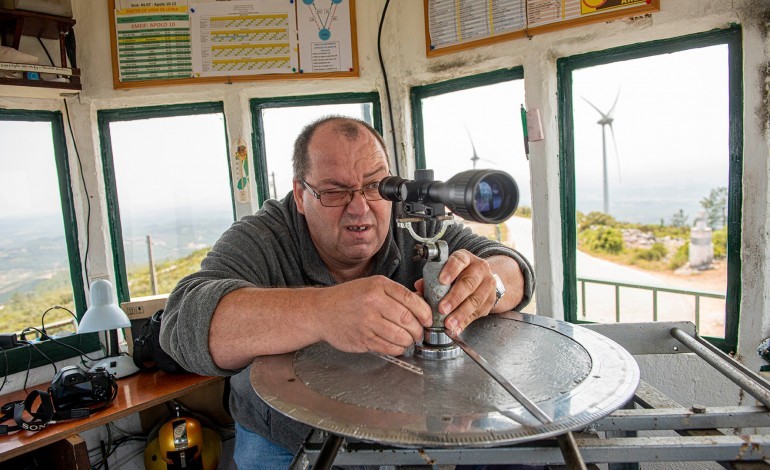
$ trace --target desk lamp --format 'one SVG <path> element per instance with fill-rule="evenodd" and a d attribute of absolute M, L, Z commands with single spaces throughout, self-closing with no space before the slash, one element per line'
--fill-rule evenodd
<path fill-rule="evenodd" d="M 118 307 L 112 285 L 107 279 L 96 279 L 90 286 L 90 305 L 79 323 L 78 334 L 106 331 L 106 357 L 91 368 L 91 372 L 100 366 L 118 378 L 126 377 L 138 371 L 138 367 L 134 363 L 132 357 L 120 354 L 118 339 L 118 329 L 132 326 L 126 314 Z"/>

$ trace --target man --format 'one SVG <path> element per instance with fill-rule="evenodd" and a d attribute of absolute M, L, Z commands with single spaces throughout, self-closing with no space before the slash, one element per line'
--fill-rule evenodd
<path fill-rule="evenodd" d="M 161 346 L 188 370 L 207 375 L 232 375 L 230 406 L 236 425 L 235 461 L 240 468 L 286 468 L 310 429 L 274 411 L 257 397 L 250 384 L 248 367 L 257 356 L 290 352 L 323 340 L 344 352 L 376 352 L 398 356 L 423 336 L 423 327 L 432 325 L 431 309 L 418 292 L 422 287 L 422 261 L 412 260 L 414 241 L 405 229 L 397 229 L 392 216 L 392 203 L 381 199 L 377 190 L 378 182 L 390 173 L 383 138 L 365 122 L 340 116 L 324 118 L 307 126 L 295 141 L 293 192 L 281 201 L 268 200 L 256 215 L 244 217 L 225 232 L 202 263 L 201 271 L 182 279 L 168 298 L 161 334 Z M 444 325 L 458 333 L 479 316 L 520 308 L 530 301 L 534 281 L 529 263 L 514 250 L 474 234 L 458 225 L 452 225 L 444 236 L 451 253 L 438 279 L 444 285 L 454 284 L 438 306 L 441 313 L 449 314 Z M 502 278 L 507 293 L 498 299 L 494 274 Z M 432 235 L 434 227 L 422 222 L 416 229 Z"/>

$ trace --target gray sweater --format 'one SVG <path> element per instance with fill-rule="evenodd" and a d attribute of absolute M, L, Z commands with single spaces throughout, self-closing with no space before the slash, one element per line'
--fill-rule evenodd
<path fill-rule="evenodd" d="M 330 286 L 336 283 L 319 256 L 310 238 L 304 216 L 298 213 L 291 193 L 281 201 L 268 200 L 255 215 L 247 216 L 236 222 L 218 240 L 201 265 L 201 270 L 182 279 L 169 296 L 163 318 L 161 333 L 161 347 L 187 370 L 203 375 L 231 376 L 230 411 L 240 425 L 296 452 L 311 429 L 273 410 L 256 395 L 249 381 L 249 367 L 239 370 L 225 370 L 216 366 L 208 348 L 208 335 L 211 319 L 220 299 L 231 291 L 245 287 L 277 287 Z M 385 242 L 375 257 L 374 271 L 410 288 L 421 278 L 424 261 L 412 259 L 416 242 L 405 229 L 400 229 L 393 223 Z M 475 234 L 458 224 L 453 224 L 442 238 L 448 243 L 450 253 L 463 248 L 482 258 L 505 254 L 515 259 L 521 267 L 525 282 L 524 299 L 515 309 L 523 308 L 531 299 L 534 283 L 532 269 L 526 259 L 514 250 Z M 436 233 L 432 223 L 415 224 L 415 231 L 421 235 Z"/>

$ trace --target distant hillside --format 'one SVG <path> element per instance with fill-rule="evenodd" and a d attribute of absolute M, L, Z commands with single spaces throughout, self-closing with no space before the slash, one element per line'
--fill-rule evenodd
<path fill-rule="evenodd" d="M 29 326 L 40 327 L 42 314 L 48 309 L 56 305 L 63 306 L 74 313 L 74 305 L 67 271 L 60 271 L 51 278 L 37 281 L 32 292 L 14 293 L 0 305 L 0 332 L 17 332 Z M 171 291 L 179 279 L 200 269 L 200 263 L 211 248 L 206 246 L 180 259 L 165 261 L 156 265 L 156 270 L 160 293 L 167 293 Z M 129 288 L 132 297 L 151 295 L 149 269 L 145 267 L 134 267 L 128 272 Z M 60 309 L 49 311 L 45 318 L 46 326 L 72 317 L 66 312 Z"/>

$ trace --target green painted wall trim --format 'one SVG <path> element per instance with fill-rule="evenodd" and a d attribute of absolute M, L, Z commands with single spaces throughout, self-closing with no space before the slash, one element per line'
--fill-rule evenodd
<path fill-rule="evenodd" d="M 670 39 L 653 41 L 558 59 L 557 65 L 560 161 L 560 205 L 562 216 L 562 240 L 564 271 L 563 304 L 566 321 L 577 323 L 576 236 L 576 220 L 574 168 L 574 154 L 572 76 L 574 70 L 615 62 L 722 44 L 728 45 L 729 81 L 729 161 L 728 192 L 728 276 L 726 296 L 726 315 L 725 338 L 708 338 L 718 347 L 726 351 L 734 351 L 737 345 L 741 288 L 741 260 L 740 255 L 742 195 L 743 121 L 742 29 L 738 24 L 729 27 Z"/>
<path fill-rule="evenodd" d="M 222 102 L 204 102 L 185 104 L 141 107 L 120 109 L 104 110 L 97 111 L 97 119 L 105 184 L 107 209 L 114 264 L 117 281 L 116 287 L 118 302 L 124 302 L 130 300 L 122 236 L 122 229 L 118 199 L 110 131 L 110 123 L 135 120 L 196 115 L 197 114 L 224 114 L 224 106 Z M 232 189 L 232 174 L 230 163 L 228 146 L 225 152 L 231 191 L 231 209 L 235 221 L 235 210 L 234 193 Z M 225 135 L 227 140 L 227 129 L 225 124 Z"/>
<path fill-rule="evenodd" d="M 255 98 L 250 100 L 250 106 L 252 121 L 252 140 L 255 170 L 255 180 L 257 187 L 258 204 L 260 208 L 269 197 L 269 187 L 265 144 L 263 131 L 264 125 L 262 110 L 272 108 L 311 106 L 342 104 L 372 104 L 373 127 L 381 134 L 383 133 L 381 106 L 378 92 L 366 92 L 364 93 L 340 93 L 300 96 L 289 96 L 269 98 Z"/>
<path fill-rule="evenodd" d="M 426 169 L 426 161 L 422 104 L 423 99 L 452 92 L 514 80 L 523 79 L 523 67 L 510 68 L 497 70 L 465 77 L 461 77 L 431 84 L 412 87 L 410 91 L 410 100 L 412 115 L 412 128 L 414 141 L 415 165 L 417 169 Z"/>

